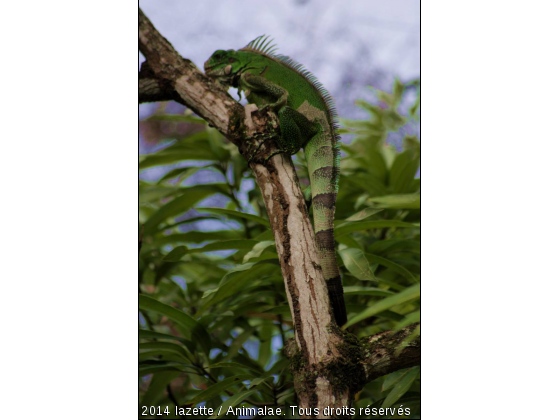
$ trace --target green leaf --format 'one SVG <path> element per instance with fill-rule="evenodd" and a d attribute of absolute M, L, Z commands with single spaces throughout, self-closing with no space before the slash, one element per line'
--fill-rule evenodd
<path fill-rule="evenodd" d="M 381 181 L 384 181 L 387 175 L 387 165 L 385 160 L 382 154 L 377 150 L 373 148 L 368 148 L 366 157 L 367 161 L 367 165 L 363 165 L 370 174 Z"/>
<path fill-rule="evenodd" d="M 229 407 L 233 408 L 240 404 L 243 400 L 251 395 L 258 390 L 255 388 L 240 393 L 235 395 L 231 397 L 222 404 L 221 409 L 215 412 L 216 414 L 208 418 L 211 419 L 215 419 L 220 418 L 226 415 Z"/>
<path fill-rule="evenodd" d="M 229 360 L 235 357 L 238 353 L 242 346 L 250 337 L 254 335 L 256 327 L 252 327 L 247 329 L 241 334 L 234 338 L 232 342 L 229 347 L 228 352 L 224 360 L 225 361 Z"/>
<path fill-rule="evenodd" d="M 246 249 L 251 249 L 260 242 L 255 240 L 245 239 L 241 240 L 225 240 L 217 242 L 211 243 L 202 247 L 198 248 L 190 249 L 186 252 L 189 254 L 205 252 L 223 250 Z"/>
<path fill-rule="evenodd" d="M 160 230 L 163 232 L 172 229 L 182 226 L 194 223 L 205 220 L 219 220 L 221 219 L 217 216 L 195 216 L 197 217 L 192 217 L 187 219 L 172 223 L 162 226 Z M 202 242 L 204 241 L 199 241 Z"/>
<path fill-rule="evenodd" d="M 411 369 L 403 369 L 398 371 L 390 373 L 391 374 L 386 375 L 385 379 L 382 385 L 381 390 L 382 392 L 386 391 L 390 389 L 402 379 L 410 370 Z"/>
<path fill-rule="evenodd" d="M 199 243 L 203 242 L 221 240 L 242 239 L 244 236 L 244 232 L 237 230 L 218 230 L 216 231 L 191 231 L 182 233 L 159 236 L 150 244 L 147 244 L 147 246 L 159 247 L 170 244 L 177 243 Z"/>
<path fill-rule="evenodd" d="M 238 154 L 233 154 L 231 160 L 233 169 L 233 173 L 234 189 L 239 190 L 243 179 L 243 175 L 247 169 L 247 162 L 241 155 L 237 153 Z"/>
<path fill-rule="evenodd" d="M 394 108 L 396 108 L 401 101 L 405 86 L 398 78 L 396 78 L 393 87 Z"/>
<path fill-rule="evenodd" d="M 416 135 L 406 135 L 403 139 L 403 149 L 406 150 L 413 150 L 417 152 L 418 154 L 420 151 L 420 142 Z"/>
<path fill-rule="evenodd" d="M 141 363 L 143 361 L 156 359 L 159 361 L 167 361 L 185 363 L 191 362 L 184 356 L 173 351 L 168 350 L 164 349 L 157 349 L 155 350 L 151 350 L 140 352 L 138 355 L 138 359 Z"/>
<path fill-rule="evenodd" d="M 341 236 L 349 233 L 366 230 L 380 228 L 400 227 L 401 228 L 418 228 L 419 225 L 411 223 L 403 222 L 399 220 L 374 220 L 376 221 L 356 222 L 352 222 L 344 223 L 335 227 L 334 231 L 335 237 Z"/>
<path fill-rule="evenodd" d="M 194 248 L 188 249 L 184 246 L 180 246 L 173 249 L 170 253 L 165 256 L 163 260 L 171 262 L 174 261 L 181 261 L 181 259 L 184 255 L 223 250 L 246 249 L 251 249 L 260 242 L 253 240 L 226 240 L 212 243 L 199 248 Z"/>
<path fill-rule="evenodd" d="M 265 321 L 260 328 L 258 335 L 260 341 L 258 357 L 257 359 L 259 364 L 262 366 L 266 366 L 270 358 L 271 354 L 271 343 L 273 336 L 273 330 L 275 330 L 275 326 L 270 322 Z"/>
<path fill-rule="evenodd" d="M 376 263 L 394 271 L 402 276 L 412 283 L 417 283 L 420 281 L 412 273 L 402 266 L 394 262 L 382 257 L 367 253 L 365 255 L 370 263 Z"/>
<path fill-rule="evenodd" d="M 357 295 L 362 296 L 360 295 L 379 296 L 389 296 L 394 294 L 394 292 L 387 290 L 372 287 L 352 286 L 344 286 L 344 295 L 352 296 L 353 295 Z"/>
<path fill-rule="evenodd" d="M 226 209 L 220 208 L 213 208 L 203 207 L 201 208 L 197 208 L 198 211 L 203 212 L 209 212 L 222 215 L 229 216 L 235 219 L 245 219 L 262 225 L 270 228 L 270 224 L 268 220 L 262 217 L 254 215 L 233 210 Z"/>
<path fill-rule="evenodd" d="M 150 184 L 143 182 L 139 182 L 139 202 L 145 205 L 149 203 L 153 205 L 158 205 L 161 200 L 167 199 L 175 196 L 181 193 L 181 189 L 176 186 L 158 186 Z"/>
<path fill-rule="evenodd" d="M 406 240 L 398 239 L 392 239 L 388 240 L 384 240 L 376 242 L 368 246 L 368 250 L 369 252 L 377 255 L 385 253 L 396 252 L 403 252 L 420 253 L 420 242 L 417 240 L 404 239 Z"/>
<path fill-rule="evenodd" d="M 365 208 L 344 220 L 349 221 L 359 221 L 369 217 L 384 210 L 385 209 L 375 208 Z"/>
<path fill-rule="evenodd" d="M 246 254 L 243 259 L 244 264 L 250 260 L 250 259 L 259 257 L 263 252 L 264 251 L 268 248 L 275 245 L 275 241 L 263 241 L 259 242 L 255 245 L 254 246 L 251 251 Z"/>
<path fill-rule="evenodd" d="M 365 256 L 362 250 L 355 248 L 346 248 L 338 251 L 343 261 L 345 266 L 352 275 L 360 280 L 367 280 L 374 281 L 376 280 L 371 270 L 370 265 L 368 260 Z"/>
<path fill-rule="evenodd" d="M 394 331 L 397 331 L 409 325 L 420 321 L 420 311 L 418 310 L 407 315 L 403 320 L 396 324 L 393 328 Z"/>
<path fill-rule="evenodd" d="M 202 131 L 181 139 L 175 142 L 169 146 L 154 153 L 140 156 L 139 167 L 139 171 L 150 167 L 162 165 L 175 164 L 183 161 L 192 160 L 212 161 L 219 160 L 220 156 L 216 154 L 212 148 L 208 133 L 206 131 Z"/>
<path fill-rule="evenodd" d="M 266 260 L 258 262 L 243 264 L 229 271 L 222 279 L 218 288 L 213 291 L 213 293 L 209 294 L 204 297 L 205 301 L 198 313 L 208 308 L 211 305 L 216 303 L 228 297 L 233 295 L 246 287 L 249 282 L 264 278 L 273 274 L 277 270 L 272 270 L 272 268 L 277 269 L 279 264 L 278 260 Z"/>
<path fill-rule="evenodd" d="M 156 230 L 159 224 L 169 218 L 177 216 L 186 212 L 194 205 L 198 202 L 209 196 L 216 194 L 222 194 L 227 196 L 228 190 L 225 184 L 206 184 L 202 185 L 197 185 L 190 187 L 183 188 L 184 193 L 178 197 L 160 207 L 146 222 L 144 225 L 144 233 L 147 235 Z"/>
<path fill-rule="evenodd" d="M 380 204 L 386 208 L 405 209 L 420 209 L 420 193 L 415 193 L 413 194 L 407 194 L 391 195 L 380 197 L 373 197 L 368 199 L 369 202 Z"/>
<path fill-rule="evenodd" d="M 182 373 L 178 371 L 172 371 L 170 372 L 162 372 L 154 374 L 151 380 L 148 388 L 142 399 L 141 405 L 149 406 L 156 405 L 161 397 L 164 390 L 169 383 L 176 378 Z"/>
<path fill-rule="evenodd" d="M 178 246 L 168 253 L 162 260 L 167 262 L 180 261 L 183 256 L 188 252 L 188 248 L 185 246 Z"/>
<path fill-rule="evenodd" d="M 383 195 L 387 194 L 387 189 L 384 183 L 380 180 L 376 178 L 369 176 L 361 176 L 357 173 L 355 176 L 349 177 L 344 177 L 342 182 L 348 181 L 347 185 L 353 189 L 357 189 L 363 192 L 364 191 L 368 192 L 371 196 Z M 344 184 L 341 188 L 341 191 L 343 191 Z"/>
<path fill-rule="evenodd" d="M 231 155 L 229 150 L 227 149 L 224 137 L 214 128 L 207 126 L 206 130 L 208 137 L 208 141 L 210 148 L 213 152 L 217 159 L 221 162 L 227 162 Z"/>
<path fill-rule="evenodd" d="M 347 235 L 338 236 L 335 241 L 346 246 L 349 248 L 354 248 L 361 249 L 363 252 L 363 246 L 355 239 L 350 235 L 352 234 L 345 234 Z"/>
<path fill-rule="evenodd" d="M 138 170 L 142 171 L 144 169 L 150 168 L 154 166 L 169 165 L 189 160 L 209 161 L 218 160 L 218 157 L 211 148 L 209 144 L 206 132 L 200 132 L 178 141 L 169 146 L 154 153 L 146 155 L 141 155 L 138 165 Z"/>
<path fill-rule="evenodd" d="M 252 239 L 259 241 L 264 241 L 268 240 L 273 241 L 274 239 L 274 235 L 271 229 L 268 229 L 263 232 L 259 234 L 255 237 Z"/>
<path fill-rule="evenodd" d="M 416 284 L 398 293 L 381 300 L 372 305 L 364 311 L 351 319 L 345 324 L 344 329 L 364 319 L 368 318 L 393 307 L 394 306 L 416 299 L 420 296 L 420 284 Z"/>
<path fill-rule="evenodd" d="M 255 378 L 250 382 L 249 387 L 252 388 L 257 386 L 265 382 L 273 376 L 269 374 L 267 374 L 264 376 L 259 378 Z"/>
<path fill-rule="evenodd" d="M 391 280 L 378 276 L 375 276 L 379 283 L 380 283 L 388 285 L 391 289 L 398 291 L 402 291 L 406 289 L 406 286 L 403 286 Z"/>
<path fill-rule="evenodd" d="M 177 362 L 159 361 L 150 360 L 146 361 L 141 361 L 139 365 L 138 375 L 143 376 L 154 373 L 161 372 L 185 372 L 193 374 L 197 372 L 196 366 L 184 363 Z"/>
<path fill-rule="evenodd" d="M 207 367 L 209 368 L 206 369 L 228 368 L 239 369 L 245 369 L 250 370 L 256 372 L 260 374 L 262 373 L 262 370 L 256 368 L 251 366 L 240 363 L 234 362 L 220 362 Z"/>
<path fill-rule="evenodd" d="M 193 399 L 187 403 L 191 406 L 194 406 L 204 401 L 207 401 L 218 395 L 233 385 L 243 381 L 248 380 L 255 376 L 251 374 L 242 373 L 242 374 L 231 376 L 222 380 L 219 382 L 209 387 L 200 393 Z"/>
<path fill-rule="evenodd" d="M 189 344 L 190 342 L 184 338 L 152 331 L 139 328 L 139 339 L 148 339 L 153 338 L 167 340 L 175 340 L 181 342 L 185 344 Z"/>
<path fill-rule="evenodd" d="M 388 319 L 392 321 L 398 322 L 402 321 L 405 317 L 402 315 L 392 311 L 386 310 L 388 311 L 383 311 L 375 315 L 379 318 L 383 318 Z"/>
<path fill-rule="evenodd" d="M 260 255 L 259 256 L 250 258 L 248 261 L 253 262 L 255 262 L 267 260 L 278 260 L 278 255 L 276 251 L 275 247 L 272 247 L 270 251 L 264 252 Z"/>
<path fill-rule="evenodd" d="M 193 175 L 201 169 L 205 167 L 183 167 L 181 168 L 177 168 L 170 171 L 161 178 L 156 184 L 160 184 L 165 181 L 179 177 L 178 184 L 182 183 L 186 179 Z"/>
<path fill-rule="evenodd" d="M 398 155 L 390 171 L 389 183 L 392 186 L 395 193 L 403 193 L 410 192 L 410 188 L 419 167 L 419 154 L 414 150 L 407 150 Z"/>
<path fill-rule="evenodd" d="M 383 403 L 383 408 L 389 408 L 401 398 L 410 388 L 417 377 L 420 371 L 420 367 L 417 366 L 412 368 L 400 379 L 398 383 L 395 384 L 391 392 L 388 394 Z"/>
<path fill-rule="evenodd" d="M 176 353 L 176 354 L 185 358 L 188 363 L 192 361 L 188 358 L 192 357 L 185 347 L 174 343 L 162 342 L 156 342 L 152 341 L 150 342 L 139 343 L 138 347 L 140 351 L 145 350 L 165 350 Z"/>
<path fill-rule="evenodd" d="M 210 349 L 210 338 L 203 326 L 187 314 L 180 310 L 160 302 L 146 295 L 139 294 L 139 309 L 149 310 L 166 316 L 183 328 L 184 331 L 192 335 L 201 346 L 204 351 L 208 353 Z"/>
<path fill-rule="evenodd" d="M 183 147 L 179 150 L 172 150 L 172 147 L 167 148 L 153 154 L 145 155 L 140 156 L 140 159 L 138 167 L 139 171 L 156 166 L 176 164 L 187 160 L 208 161 L 214 160 L 217 158 L 209 148 L 193 145 L 189 147 Z"/>

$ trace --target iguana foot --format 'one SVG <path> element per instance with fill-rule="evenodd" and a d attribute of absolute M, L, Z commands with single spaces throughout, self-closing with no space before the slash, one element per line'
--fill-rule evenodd
<path fill-rule="evenodd" d="M 277 150 L 269 155 L 269 156 L 265 158 L 264 162 L 265 164 L 274 156 L 278 154 L 286 153 L 286 151 L 284 150 Z"/>
<path fill-rule="evenodd" d="M 258 109 L 259 112 L 272 110 L 271 105 L 269 104 L 264 104 L 266 105 L 259 106 Z"/>
<path fill-rule="evenodd" d="M 264 143 L 264 141 L 259 144 L 259 145 L 256 149 L 252 154 L 248 160 L 248 165 L 252 162 L 254 161 L 258 163 L 266 164 L 271 158 L 278 154 L 286 153 L 286 151 L 282 150 L 278 150 L 272 153 L 264 159 L 264 161 L 261 159 L 258 161 L 254 159 L 255 154 L 257 153 L 260 148 Z"/>
<path fill-rule="evenodd" d="M 249 166 L 250 164 L 250 163 L 254 161 L 254 158 L 257 153 L 260 149 L 264 143 L 264 141 L 261 141 L 257 147 L 251 154 L 247 162 Z"/>

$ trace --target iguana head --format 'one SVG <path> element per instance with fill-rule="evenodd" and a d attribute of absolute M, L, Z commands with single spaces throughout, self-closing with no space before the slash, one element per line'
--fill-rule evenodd
<path fill-rule="evenodd" d="M 221 84 L 230 85 L 235 85 L 234 81 L 236 78 L 235 76 L 240 72 L 246 63 L 241 62 L 238 51 L 233 50 L 217 50 L 212 55 L 205 63 L 204 67 L 206 75 L 216 78 Z"/>

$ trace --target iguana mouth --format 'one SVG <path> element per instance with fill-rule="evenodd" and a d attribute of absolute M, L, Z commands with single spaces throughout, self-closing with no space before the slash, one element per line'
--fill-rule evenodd
<path fill-rule="evenodd" d="M 204 67 L 205 73 L 211 72 L 216 69 L 217 71 L 222 70 L 218 73 L 223 74 L 225 74 L 225 69 L 223 68 L 221 69 L 217 68 L 223 64 L 219 63 L 212 65 L 208 62 L 210 61 L 206 61 L 204 64 Z"/>
<path fill-rule="evenodd" d="M 231 75 L 231 71 L 232 67 L 233 66 L 229 65 L 225 67 L 220 67 L 223 65 L 219 64 L 211 65 L 207 62 L 205 62 L 204 66 L 204 70 L 207 75 L 210 76 L 225 76 L 230 77 Z"/>
<path fill-rule="evenodd" d="M 207 60 L 204 64 L 204 69 L 205 73 L 208 73 L 208 71 L 211 71 L 213 67 L 214 67 L 216 66 L 211 66 Z"/>
<path fill-rule="evenodd" d="M 204 66 L 205 74 L 210 77 L 214 79 L 221 85 L 226 88 L 233 84 L 233 80 L 234 74 L 226 74 L 225 69 L 223 68 L 219 68 L 219 64 L 212 66 L 206 62 Z"/>

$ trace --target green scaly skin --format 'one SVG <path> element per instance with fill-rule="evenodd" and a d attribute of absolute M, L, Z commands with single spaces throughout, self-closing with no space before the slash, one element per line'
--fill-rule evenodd
<path fill-rule="evenodd" d="M 309 171 L 314 219 L 314 228 L 321 266 L 327 285 L 331 303 L 337 324 L 342 326 L 347 320 L 341 277 L 337 264 L 333 229 L 336 197 L 338 188 L 339 160 L 338 137 L 336 130 L 336 112 L 332 98 L 312 74 L 307 71 L 299 64 L 287 57 L 274 54 L 275 49 L 266 37 L 261 36 L 239 50 L 217 50 L 205 64 L 206 75 L 216 78 L 224 87 L 231 86 L 243 90 L 248 101 L 257 105 L 261 108 L 269 107 L 278 114 L 281 133 L 279 149 L 291 155 L 296 153 L 303 147 Z"/>

